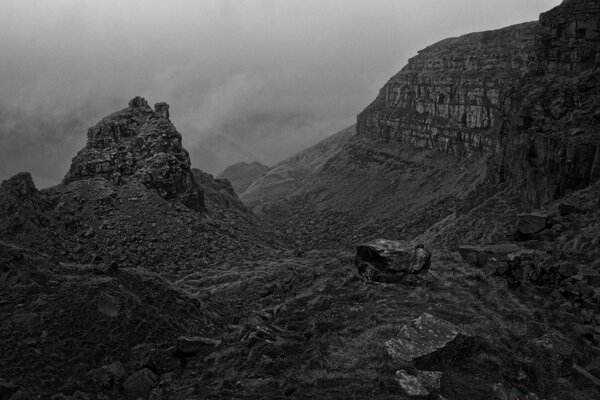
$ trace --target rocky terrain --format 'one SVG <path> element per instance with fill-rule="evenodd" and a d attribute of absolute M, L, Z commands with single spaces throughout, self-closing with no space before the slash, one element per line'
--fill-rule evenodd
<path fill-rule="evenodd" d="M 2 181 L 0 188 L 0 399 L 155 400 L 245 398 L 404 399 L 588 400 L 600 397 L 600 193 L 598 144 L 600 3 L 589 0 L 570 0 L 540 16 L 540 21 L 446 40 L 424 49 L 384 86 L 376 100 L 357 116 L 357 124 L 263 172 L 239 197 L 231 182 L 192 168 L 183 137 L 171 122 L 167 103 L 150 108 L 145 98 L 135 97 L 128 107 L 104 118 L 88 131 L 88 144 L 76 155 L 62 184 L 39 191 L 27 172 Z M 230 175 L 236 187 L 249 176 Z"/>

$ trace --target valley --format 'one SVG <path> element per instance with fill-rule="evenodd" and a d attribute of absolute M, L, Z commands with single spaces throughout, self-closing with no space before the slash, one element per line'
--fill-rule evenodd
<path fill-rule="evenodd" d="M 216 177 L 195 168 L 167 103 L 150 104 L 137 96 L 124 108 L 105 117 L 87 131 L 87 145 L 76 154 L 61 184 L 40 190 L 26 171 L 3 181 L 0 187 L 0 400 L 50 399 L 54 400 L 315 399 L 408 399 L 587 400 L 600 395 L 600 6 L 595 0 L 569 0 L 540 16 L 540 21 L 444 40 L 421 51 L 382 88 L 376 99 L 357 116 L 357 123 L 273 166 L 239 162 Z"/>

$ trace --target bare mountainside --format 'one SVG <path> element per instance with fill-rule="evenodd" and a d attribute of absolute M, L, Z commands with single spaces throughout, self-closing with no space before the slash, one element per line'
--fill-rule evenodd
<path fill-rule="evenodd" d="M 375 399 L 583 400 L 600 397 L 600 186 L 598 168 L 600 3 L 589 0 L 569 0 L 532 23 L 445 40 L 422 51 L 386 84 L 375 101 L 357 116 L 357 124 L 271 168 L 242 194 L 243 205 L 229 182 L 193 168 L 165 102 L 151 108 L 141 96 L 89 129 L 87 145 L 77 154 L 62 184 L 39 191 L 28 173 L 18 174 L 0 184 L 0 399 L 106 400 L 262 399 Z"/>
<path fill-rule="evenodd" d="M 300 152 L 277 164 L 266 172 L 249 186 L 240 196 L 241 200 L 256 211 L 260 211 L 261 205 L 272 201 L 276 199 L 285 198 L 311 181 L 314 176 L 318 173 L 328 160 L 340 152 L 347 141 L 356 133 L 354 125 L 337 133 L 309 148 Z"/>
<path fill-rule="evenodd" d="M 216 177 L 219 179 L 226 179 L 230 181 L 236 193 L 241 194 L 255 181 L 263 175 L 269 168 L 269 167 L 258 162 L 240 162 L 228 167 Z"/>

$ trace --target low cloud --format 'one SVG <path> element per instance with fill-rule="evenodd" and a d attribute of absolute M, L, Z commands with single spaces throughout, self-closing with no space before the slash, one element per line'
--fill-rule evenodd
<path fill-rule="evenodd" d="M 560 3 L 556 0 L 467 1 L 427 0 L 420 1 L 384 0 L 373 2 L 353 0 L 182 0 L 170 2 L 154 0 L 107 1 L 89 0 L 0 0 L 3 7 L 0 25 L 0 180 L 23 170 L 31 171 L 38 186 L 42 187 L 58 183 L 67 170 L 71 159 L 85 143 L 87 129 L 105 115 L 126 106 L 129 99 L 140 94 L 151 102 L 166 101 L 171 104 L 172 118 L 192 156 L 192 164 L 215 174 L 233 162 L 256 159 L 270 165 L 353 123 L 356 115 L 375 97 L 381 85 L 421 48 L 445 37 L 536 19 L 538 14 Z"/>

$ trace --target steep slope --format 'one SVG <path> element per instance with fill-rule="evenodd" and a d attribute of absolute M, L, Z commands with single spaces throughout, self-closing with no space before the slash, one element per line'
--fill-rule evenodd
<path fill-rule="evenodd" d="M 231 182 L 233 188 L 237 194 L 242 194 L 250 185 L 264 174 L 269 168 L 269 167 L 260 163 L 255 161 L 256 162 L 243 162 L 237 163 L 228 167 L 216 177 L 219 179 L 226 179 Z"/>
<path fill-rule="evenodd" d="M 271 168 L 247 188 L 245 192 L 240 195 L 240 199 L 248 206 L 260 211 L 263 204 L 267 204 L 276 199 L 284 198 L 300 188 L 314 177 L 327 162 L 331 158 L 340 152 L 345 144 L 355 133 L 355 127 L 352 126 L 342 130 L 313 146 L 290 157 Z"/>

